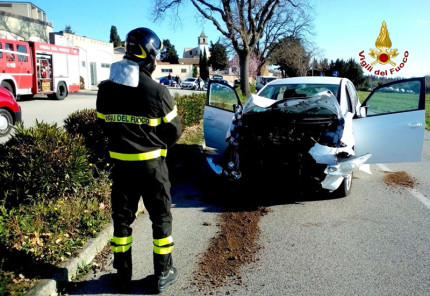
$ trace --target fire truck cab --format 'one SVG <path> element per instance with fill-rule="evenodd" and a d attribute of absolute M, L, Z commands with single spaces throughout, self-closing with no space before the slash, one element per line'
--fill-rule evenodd
<path fill-rule="evenodd" d="M 17 98 L 22 95 L 46 94 L 48 97 L 59 100 L 63 99 L 71 92 L 75 92 L 79 90 L 79 53 L 78 49 L 72 47 L 68 47 L 45 43 L 21 41 L 16 40 L 0 39 L 0 85 L 8 90 Z"/>

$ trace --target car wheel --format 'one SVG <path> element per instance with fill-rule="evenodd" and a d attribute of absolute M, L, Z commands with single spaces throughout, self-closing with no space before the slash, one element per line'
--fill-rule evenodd
<path fill-rule="evenodd" d="M 345 197 L 349 195 L 351 191 L 353 177 L 353 173 L 352 173 L 345 177 L 339 188 L 332 192 L 332 196 L 336 198 L 341 198 Z"/>
<path fill-rule="evenodd" d="M 6 110 L 4 109 L 0 109 L 0 138 L 9 134 L 12 128 L 13 124 L 13 118 L 11 114 Z"/>

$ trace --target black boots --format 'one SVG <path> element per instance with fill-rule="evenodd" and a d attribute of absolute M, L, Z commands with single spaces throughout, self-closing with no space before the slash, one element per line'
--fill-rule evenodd
<path fill-rule="evenodd" d="M 163 292 L 163 291 L 167 290 L 168 287 L 175 282 L 176 282 L 178 275 L 178 273 L 175 267 L 171 267 L 168 271 L 162 273 L 161 275 L 157 276 L 157 288 L 159 293 Z"/>
<path fill-rule="evenodd" d="M 117 272 L 115 276 L 114 283 L 113 281 L 114 288 L 121 292 L 127 292 L 130 290 L 132 275 L 132 270 L 129 268 L 120 268 L 122 269 L 117 269 Z"/>

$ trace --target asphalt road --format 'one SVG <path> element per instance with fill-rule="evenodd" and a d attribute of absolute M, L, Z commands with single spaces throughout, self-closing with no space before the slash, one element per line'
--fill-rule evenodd
<path fill-rule="evenodd" d="M 199 187 L 202 176 L 195 174 L 176 183 L 172 190 L 174 224 L 173 235 L 175 242 L 174 261 L 180 272 L 180 279 L 164 295 L 350 295 L 430 295 L 430 169 L 430 132 L 425 132 L 423 160 L 419 163 L 371 165 L 372 175 L 361 172 L 355 172 L 352 193 L 345 199 L 321 199 L 314 196 L 290 196 L 284 184 L 269 184 L 281 189 L 281 195 L 275 203 L 263 195 L 256 196 L 264 201 L 271 211 L 260 220 L 261 232 L 259 242 L 263 247 L 258 255 L 259 260 L 244 266 L 241 271 L 243 285 L 231 283 L 212 291 L 198 291 L 193 281 L 200 255 L 205 251 L 211 240 L 218 233 L 217 219 L 220 209 L 203 201 L 203 196 L 221 186 L 213 179 L 213 186 Z M 36 119 L 61 124 L 66 115 L 78 109 L 95 108 L 95 92 L 82 94 L 72 94 L 63 101 L 54 101 L 40 98 L 21 102 L 25 127 L 32 125 Z M 152 244 L 150 223 L 147 214 L 142 214 L 134 224 L 134 241 L 133 250 L 134 264 L 133 288 L 131 294 L 150 294 L 147 288 L 148 277 L 152 272 Z M 68 291 L 69 295 L 117 295 L 111 287 L 113 268 L 108 260 L 103 271 L 91 274 L 77 283 L 74 289 Z M 386 170 L 405 171 L 418 181 L 413 189 L 389 186 L 382 181 Z M 253 184 L 258 188 L 268 184 Z"/>

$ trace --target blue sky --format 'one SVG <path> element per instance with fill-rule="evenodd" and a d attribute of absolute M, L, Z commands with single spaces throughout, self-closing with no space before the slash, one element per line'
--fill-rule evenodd
<path fill-rule="evenodd" d="M 399 76 L 406 77 L 430 75 L 430 0 L 396 0 L 386 1 L 364 0 L 359 1 L 345 0 L 311 0 L 314 10 L 314 35 L 310 36 L 310 40 L 319 50 L 318 59 L 326 58 L 330 61 L 338 58 L 346 60 L 353 58 L 360 63 L 359 53 L 364 50 L 366 55 L 365 61 L 369 63 L 375 60 L 367 55 L 370 48 L 375 48 L 375 42 L 380 32 L 382 21 L 386 22 L 393 49 L 398 49 L 399 55 L 391 60 L 399 66 L 402 62 L 405 52 L 409 55 L 401 70 L 390 77 Z M 130 0 L 124 1 L 102 0 L 55 0 L 33 0 L 32 2 L 46 12 L 48 21 L 53 23 L 54 31 L 59 31 L 64 29 L 66 25 L 70 25 L 76 34 L 104 41 L 109 41 L 110 29 L 112 25 L 116 26 L 121 39 L 133 28 L 142 26 L 151 28 L 163 39 L 169 39 L 181 58 L 184 47 L 196 47 L 198 37 L 203 30 L 212 42 L 216 42 L 220 35 L 212 23 L 198 19 L 196 9 L 190 5 L 180 11 L 183 24 L 173 24 L 168 18 L 162 22 L 153 23 L 151 18 L 152 0 Z M 392 66 L 376 64 L 372 70 L 380 69 L 389 71 Z M 364 74 L 370 74 L 368 70 L 364 70 Z"/>

